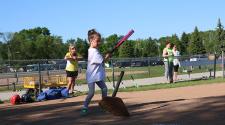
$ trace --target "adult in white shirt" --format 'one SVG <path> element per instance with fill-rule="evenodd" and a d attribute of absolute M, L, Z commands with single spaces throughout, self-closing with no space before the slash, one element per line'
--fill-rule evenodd
<path fill-rule="evenodd" d="M 178 58 L 179 58 L 180 54 L 181 53 L 177 50 L 177 46 L 175 45 L 173 46 L 174 60 L 173 59 L 174 68 L 173 81 L 176 82 L 177 81 L 178 71 L 178 70 L 180 66 L 180 62 Z"/>

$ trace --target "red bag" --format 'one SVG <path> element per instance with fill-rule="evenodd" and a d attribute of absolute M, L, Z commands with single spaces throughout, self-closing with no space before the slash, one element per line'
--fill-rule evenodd
<path fill-rule="evenodd" d="M 17 94 L 15 95 L 13 95 L 10 99 L 11 104 L 14 105 L 19 104 L 21 99 L 20 100 L 20 96 Z"/>

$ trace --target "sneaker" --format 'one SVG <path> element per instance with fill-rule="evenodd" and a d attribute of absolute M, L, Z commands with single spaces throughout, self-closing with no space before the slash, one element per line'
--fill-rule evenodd
<path fill-rule="evenodd" d="M 88 113 L 88 109 L 86 108 L 82 108 L 81 113 L 82 116 L 86 116 Z"/>

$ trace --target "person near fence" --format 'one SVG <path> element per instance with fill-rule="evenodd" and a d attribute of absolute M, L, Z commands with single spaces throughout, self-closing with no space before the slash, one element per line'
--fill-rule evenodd
<path fill-rule="evenodd" d="M 69 52 L 67 52 L 64 58 L 66 61 L 67 59 L 66 68 L 67 80 L 68 81 L 67 88 L 69 92 L 69 93 L 73 95 L 74 89 L 75 84 L 77 76 L 78 76 L 78 56 L 77 54 L 75 45 L 71 44 L 69 46 Z"/>
<path fill-rule="evenodd" d="M 88 38 L 90 45 L 89 49 L 88 50 L 88 61 L 86 75 L 86 79 L 88 86 L 89 89 L 88 94 L 84 102 L 84 103 L 83 107 L 81 111 L 81 115 L 86 115 L 88 112 L 88 106 L 91 100 L 94 95 L 95 89 L 95 84 L 97 84 L 101 90 L 102 92 L 102 97 L 106 97 L 107 95 L 107 87 L 104 80 L 105 80 L 105 73 L 104 62 L 110 58 L 111 54 L 107 53 L 104 58 L 99 52 L 98 47 L 100 46 L 101 42 L 101 34 L 96 31 L 93 29 L 88 31 Z"/>
<path fill-rule="evenodd" d="M 180 63 L 179 59 L 180 53 L 177 49 L 177 47 L 175 44 L 173 47 L 174 61 L 173 59 L 174 68 L 173 81 L 176 82 L 177 80 L 178 70 L 180 66 Z"/>
<path fill-rule="evenodd" d="M 166 77 L 168 82 L 171 83 L 173 83 L 173 61 L 174 57 L 172 48 L 172 44 L 168 41 L 166 42 L 166 46 L 163 50 L 163 54 L 162 55 L 164 58 L 165 74 L 165 78 Z"/>

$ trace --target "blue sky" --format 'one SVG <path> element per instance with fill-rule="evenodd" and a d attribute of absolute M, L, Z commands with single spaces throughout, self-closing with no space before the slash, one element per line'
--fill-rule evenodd
<path fill-rule="evenodd" d="M 223 25 L 225 22 L 225 0 L 0 0 L 0 10 L 1 14 L 0 23 L 0 32 L 17 32 L 23 29 L 27 29 L 37 27 L 47 27 L 53 35 L 59 35 L 65 40 L 72 38 L 86 38 L 87 31 L 92 28 L 96 29 L 105 37 L 115 33 L 122 35 L 126 33 L 131 29 L 135 29 L 135 33 L 130 39 L 146 38 L 150 37 L 157 38 L 164 36 L 175 34 L 180 35 L 183 31 L 188 33 L 193 31 L 195 26 L 198 26 L 199 30 L 203 31 L 217 28 L 216 27 L 218 18 L 220 18 Z"/>

